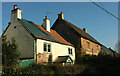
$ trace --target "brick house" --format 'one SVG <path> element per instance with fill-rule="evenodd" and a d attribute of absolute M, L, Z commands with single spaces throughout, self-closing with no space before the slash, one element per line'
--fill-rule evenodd
<path fill-rule="evenodd" d="M 56 31 L 58 33 L 67 41 L 74 45 L 76 49 L 76 56 L 80 53 L 82 55 L 87 54 L 94 55 L 98 55 L 99 51 L 100 53 L 101 48 L 101 44 L 91 36 L 88 34 L 86 29 L 85 28 L 81 29 L 76 26 L 73 24 L 64 19 L 64 16 L 62 12 L 60 13 L 62 14 L 58 14 L 58 17 L 55 22 L 51 28 L 52 29 Z M 81 51 L 81 52 L 79 51 L 80 49 Z"/>

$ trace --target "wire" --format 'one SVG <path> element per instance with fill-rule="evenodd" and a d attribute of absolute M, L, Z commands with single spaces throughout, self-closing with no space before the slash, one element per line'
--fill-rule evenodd
<path fill-rule="evenodd" d="M 104 11 L 106 12 L 115 18 L 119 20 L 120 20 L 120 18 L 117 17 L 108 11 L 102 7 L 91 0 L 88 0 L 100 8 Z"/>

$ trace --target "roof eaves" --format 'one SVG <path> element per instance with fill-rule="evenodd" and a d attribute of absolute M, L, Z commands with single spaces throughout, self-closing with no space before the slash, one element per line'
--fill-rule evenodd
<path fill-rule="evenodd" d="M 58 43 L 66 45 L 67 45 L 69 44 L 67 44 L 56 41 L 48 39 L 35 35 L 36 38 L 49 41 Z M 74 47 L 74 45 L 69 45 L 70 46 Z"/>

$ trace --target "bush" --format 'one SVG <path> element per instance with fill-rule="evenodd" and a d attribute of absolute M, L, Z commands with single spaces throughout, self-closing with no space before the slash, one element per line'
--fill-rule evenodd
<path fill-rule="evenodd" d="M 7 37 L 6 39 L 6 36 L 2 36 L 2 65 L 7 67 L 11 66 L 14 67 L 15 65 L 15 68 L 18 64 L 18 60 L 20 56 L 20 54 L 17 49 L 17 44 L 16 46 L 15 38 L 12 38 L 10 43 L 10 41 L 6 41 Z"/>
<path fill-rule="evenodd" d="M 9 74 L 7 75 L 12 74 L 48 74 L 52 75 L 59 74 L 70 74 L 68 75 L 73 74 L 78 74 L 83 72 L 87 67 L 86 65 L 80 65 L 66 66 L 62 66 L 58 64 L 43 65 L 39 64 L 32 64 L 26 67 L 13 68 L 9 67 L 10 68 L 4 68 L 3 73 L 4 74 Z"/>

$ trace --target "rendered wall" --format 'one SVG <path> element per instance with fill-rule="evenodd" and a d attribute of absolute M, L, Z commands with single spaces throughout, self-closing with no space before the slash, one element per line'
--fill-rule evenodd
<path fill-rule="evenodd" d="M 11 40 L 11 38 L 15 37 L 16 43 L 18 46 L 18 50 L 20 51 L 22 59 L 23 58 L 35 57 L 34 56 L 34 50 L 33 52 L 34 48 L 34 40 L 32 36 L 30 34 L 21 24 L 22 23 L 19 23 L 18 21 L 12 24 L 10 24 L 10 25 L 4 34 L 5 35 L 7 35 L 7 40 Z"/>
<path fill-rule="evenodd" d="M 50 43 L 51 45 L 51 53 L 46 53 L 46 55 L 52 55 L 52 61 L 54 62 L 57 57 L 60 56 L 64 56 L 69 55 L 68 52 L 68 48 L 72 48 L 73 54 L 69 56 L 73 59 L 74 62 L 75 60 L 75 51 L 74 47 L 67 45 L 65 45 L 57 43 L 44 40 L 38 39 L 37 40 L 37 55 L 44 54 L 43 48 L 44 50 L 43 46 L 44 48 L 44 41 L 46 43 Z"/>

